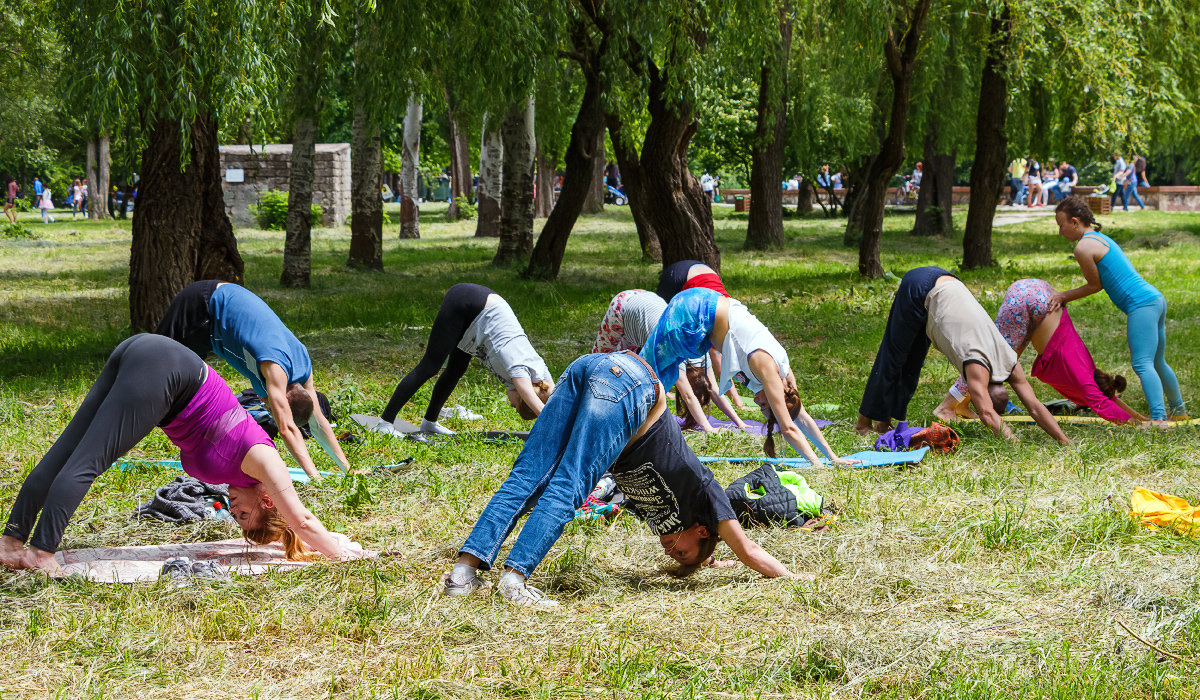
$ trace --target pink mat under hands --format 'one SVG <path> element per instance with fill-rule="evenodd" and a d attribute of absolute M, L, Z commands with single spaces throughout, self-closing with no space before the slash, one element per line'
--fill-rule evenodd
<path fill-rule="evenodd" d="M 79 574 L 89 581 L 100 583 L 122 583 L 152 582 L 158 579 L 162 565 L 166 560 L 177 557 L 187 557 L 193 561 L 207 561 L 219 564 L 231 574 L 257 575 L 278 569 L 292 569 L 305 566 L 309 563 L 286 560 L 281 542 L 265 545 L 252 544 L 241 538 L 210 542 L 123 547 L 105 547 L 59 551 L 54 557 L 62 568 L 54 575 L 57 579 Z M 335 532 L 335 537 L 345 537 Z M 373 551 L 368 556 L 377 556 Z"/>

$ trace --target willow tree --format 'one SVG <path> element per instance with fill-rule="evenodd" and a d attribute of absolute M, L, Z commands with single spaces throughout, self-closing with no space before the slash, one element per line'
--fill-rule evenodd
<path fill-rule="evenodd" d="M 141 158 L 139 194 L 133 225 L 129 277 L 131 330 L 135 332 L 155 327 L 175 293 L 196 279 L 210 278 L 242 281 L 243 265 L 224 205 L 218 149 L 219 125 L 263 114 L 279 80 L 277 43 L 268 36 L 283 5 L 249 0 L 196 0 L 185 4 L 169 0 L 58 0 L 58 15 L 70 18 L 63 39 L 74 77 L 69 87 L 75 104 L 83 105 L 89 118 L 133 123 L 147 143 Z"/>
<path fill-rule="evenodd" d="M 750 184 L 752 204 L 748 220 L 745 247 L 749 249 L 781 248 L 783 244 L 782 197 L 780 182 L 783 176 L 784 152 L 786 143 L 788 92 L 788 69 L 792 38 L 792 1 L 780 0 L 771 8 L 774 16 L 764 17 L 768 35 L 765 40 L 761 60 L 757 110 L 758 116 L 754 137 Z M 801 192 L 798 202 L 806 198 L 806 190 Z"/>

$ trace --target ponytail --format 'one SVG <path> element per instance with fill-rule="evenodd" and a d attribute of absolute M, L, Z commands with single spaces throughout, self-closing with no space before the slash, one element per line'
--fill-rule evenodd
<path fill-rule="evenodd" d="M 1098 368 L 1094 370 L 1093 378 L 1101 392 L 1110 399 L 1114 399 L 1116 393 L 1121 393 L 1127 388 L 1127 381 L 1125 377 L 1121 375 L 1112 376 Z"/>
<path fill-rule="evenodd" d="M 773 458 L 776 456 L 774 441 L 774 432 L 777 422 L 773 409 L 767 419 L 766 428 L 766 439 L 763 445 L 763 450 L 766 455 Z M 784 392 L 785 404 L 788 410 L 790 416 L 794 421 L 802 407 L 802 402 L 796 390 L 789 387 L 785 387 Z"/>
<path fill-rule="evenodd" d="M 685 371 L 685 378 L 691 387 L 702 409 L 706 409 L 711 401 L 711 391 L 707 379 L 707 373 L 703 368 L 687 365 Z M 699 425 L 687 409 L 686 403 L 681 399 L 678 382 L 675 389 L 676 407 L 676 414 L 685 419 L 681 430 L 695 429 Z"/>
<path fill-rule="evenodd" d="M 1084 198 L 1074 195 L 1066 198 L 1059 202 L 1054 212 L 1063 212 L 1070 218 L 1078 219 L 1082 224 L 1089 225 L 1096 231 L 1101 231 L 1102 227 L 1100 223 L 1095 220 L 1094 215 Z"/>
<path fill-rule="evenodd" d="M 259 528 L 243 530 L 243 535 L 247 541 L 262 545 L 273 543 L 282 539 L 286 559 L 294 561 L 311 561 L 313 557 L 312 553 L 279 514 L 276 508 L 263 508 Z"/>

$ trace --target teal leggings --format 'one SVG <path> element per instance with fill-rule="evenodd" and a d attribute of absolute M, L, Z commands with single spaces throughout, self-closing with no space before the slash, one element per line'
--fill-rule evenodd
<path fill-rule="evenodd" d="M 1127 335 L 1133 368 L 1140 380 L 1145 397 L 1149 405 L 1151 419 L 1158 420 L 1166 419 L 1168 415 L 1164 402 L 1164 391 L 1170 403 L 1171 414 L 1181 414 L 1186 411 L 1176 375 L 1165 359 L 1165 331 L 1166 303 L 1164 297 L 1160 296 L 1155 301 L 1130 311 L 1127 316 Z"/>

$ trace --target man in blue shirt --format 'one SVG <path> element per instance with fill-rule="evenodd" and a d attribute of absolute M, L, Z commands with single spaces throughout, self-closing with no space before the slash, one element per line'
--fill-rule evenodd
<path fill-rule="evenodd" d="M 293 402 L 318 407 L 310 357 L 306 348 L 261 299 L 240 285 L 212 280 L 191 284 L 175 297 L 155 332 L 177 340 L 204 358 L 213 351 L 250 381 L 255 391 L 267 405 L 279 428 L 279 435 L 304 471 L 314 479 L 320 479 L 293 415 Z M 349 471 L 349 464 L 322 411 L 313 409 L 308 424 L 311 433 L 324 450 L 342 470 Z"/>
<path fill-rule="evenodd" d="M 44 185 L 39 178 L 35 177 L 33 181 L 33 189 L 36 200 L 40 200 L 44 189 Z"/>

